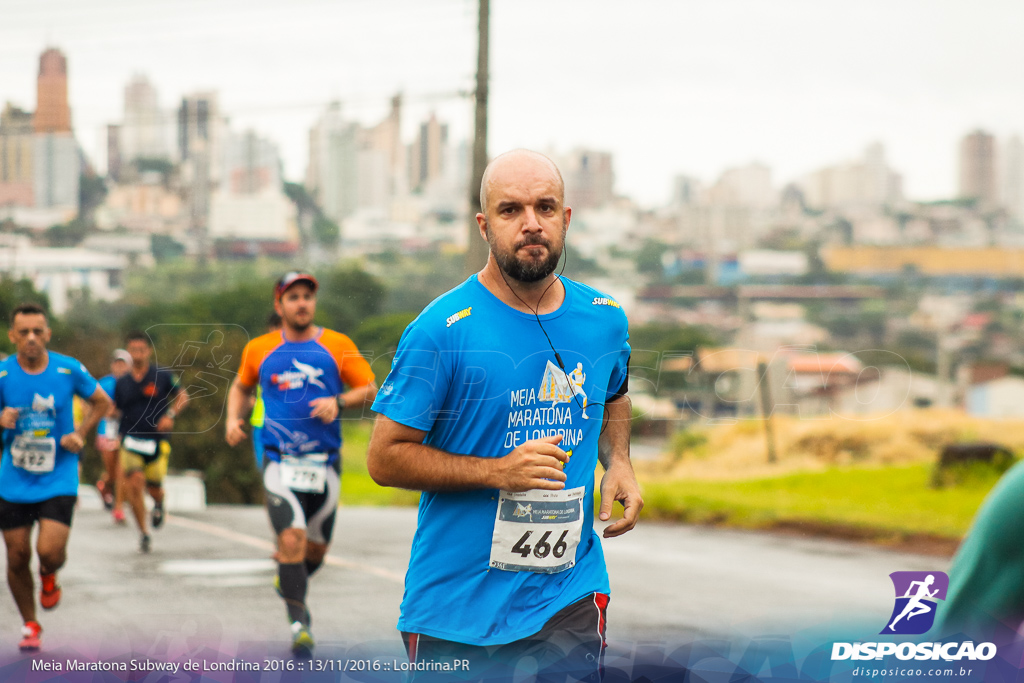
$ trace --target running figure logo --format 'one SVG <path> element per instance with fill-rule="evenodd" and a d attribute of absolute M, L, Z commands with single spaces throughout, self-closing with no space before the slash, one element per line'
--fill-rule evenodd
<path fill-rule="evenodd" d="M 533 515 L 532 504 L 525 505 L 525 506 L 521 503 L 516 503 L 516 508 L 513 513 L 513 517 L 529 517 L 531 523 L 533 520 Z"/>
<path fill-rule="evenodd" d="M 893 612 L 881 634 L 893 634 L 918 635 L 926 633 L 932 626 L 934 622 L 938 600 L 945 600 L 950 580 L 945 573 L 937 571 L 922 572 L 918 571 L 891 572 L 890 577 L 894 585 L 896 596 Z"/>
<path fill-rule="evenodd" d="M 550 401 L 553 407 L 559 403 L 572 403 L 576 397 L 581 397 L 582 418 L 589 419 L 586 410 L 588 398 L 583 388 L 586 378 L 581 361 L 572 372 L 567 373 L 548 360 L 538 393 L 539 400 L 546 402 Z"/>
<path fill-rule="evenodd" d="M 586 375 L 583 371 L 582 363 L 578 362 L 576 367 L 568 376 L 571 391 L 575 396 L 582 397 L 582 418 L 589 419 L 586 410 L 588 398 L 582 387 L 586 379 Z"/>

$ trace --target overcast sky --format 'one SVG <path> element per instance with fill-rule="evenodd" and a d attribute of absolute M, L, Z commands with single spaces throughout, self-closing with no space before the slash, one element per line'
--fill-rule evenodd
<path fill-rule="evenodd" d="M 491 154 L 517 146 L 566 149 L 580 145 L 614 152 L 618 191 L 653 206 L 667 201 L 672 176 L 682 172 L 711 182 L 726 168 L 757 161 L 770 165 L 777 186 L 819 167 L 859 157 L 870 141 L 884 142 L 891 165 L 904 175 L 905 194 L 916 200 L 955 195 L 958 139 L 979 126 L 1004 138 L 1024 131 L 1024 4 L 1016 0 L 664 0 L 492 0 Z M 388 96 L 400 89 L 407 95 L 406 141 L 420 118 L 434 108 L 459 138 L 471 133 L 471 102 L 455 93 L 472 89 L 476 55 L 476 0 L 77 0 L 0 0 L 0 99 L 34 109 L 38 55 L 47 44 L 59 47 L 68 56 L 73 124 L 86 153 L 96 158 L 104 124 L 121 120 L 124 86 L 134 73 L 145 73 L 158 88 L 162 106 L 171 107 L 185 92 L 215 88 L 234 128 L 252 127 L 281 145 L 287 178 L 301 181 L 307 159 L 308 130 L 327 100 L 340 99 L 351 117 L 371 124 L 386 112 Z"/>

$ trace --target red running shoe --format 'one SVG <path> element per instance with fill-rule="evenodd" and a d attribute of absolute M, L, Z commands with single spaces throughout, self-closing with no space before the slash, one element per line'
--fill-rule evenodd
<path fill-rule="evenodd" d="M 114 509 L 112 515 L 113 515 L 113 519 L 116 524 L 122 525 L 126 524 L 126 519 L 125 514 L 122 509 Z"/>
<path fill-rule="evenodd" d="M 47 610 L 51 610 L 58 606 L 62 593 L 61 587 L 57 580 L 56 573 L 41 575 L 40 605 Z"/>
<path fill-rule="evenodd" d="M 115 502 L 112 487 L 108 486 L 106 480 L 101 479 L 96 482 L 96 488 L 100 494 L 105 509 L 111 510 Z"/>
<path fill-rule="evenodd" d="M 30 621 L 24 624 L 22 631 L 22 639 L 19 643 L 19 649 L 22 651 L 38 651 L 41 647 L 41 635 L 42 629 L 38 622 Z"/>

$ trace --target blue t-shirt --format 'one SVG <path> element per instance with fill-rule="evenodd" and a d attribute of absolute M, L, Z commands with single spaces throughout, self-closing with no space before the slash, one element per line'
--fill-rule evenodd
<path fill-rule="evenodd" d="M 287 341 L 282 331 L 272 332 L 250 341 L 243 351 L 239 379 L 245 386 L 258 386 L 263 403 L 264 418 L 260 439 L 267 459 L 279 462 L 281 455 L 298 456 L 314 453 L 328 453 L 327 463 L 337 462 L 341 445 L 340 416 L 329 424 L 311 416 L 311 401 L 323 398 L 335 398 L 347 386 L 353 388 L 361 387 L 373 381 L 374 375 L 368 363 L 346 335 L 323 328 L 315 338 L 300 342 Z"/>
<path fill-rule="evenodd" d="M 629 353 L 627 319 L 619 304 L 592 288 L 563 278 L 566 297 L 557 311 L 539 316 L 565 366 L 561 369 L 533 314 L 520 313 L 499 300 L 474 277 L 432 302 L 404 332 L 390 372 L 372 408 L 401 424 L 427 432 L 424 444 L 455 454 L 500 458 L 527 440 L 562 433 L 561 449 L 573 452 L 565 468 L 567 489 L 585 487 L 582 532 L 573 567 L 552 574 L 491 568 L 491 547 L 500 492 L 494 489 L 422 493 L 398 628 L 402 630 L 474 645 L 504 644 L 536 634 L 555 613 L 592 592 L 609 593 L 608 577 L 598 534 L 593 530 L 594 480 L 604 402 L 616 394 L 627 379 Z"/>
<path fill-rule="evenodd" d="M 114 375 L 109 374 L 97 380 L 98 384 L 111 399 L 113 399 L 115 387 L 116 387 L 117 379 Z"/>
<path fill-rule="evenodd" d="M 104 417 L 100 422 L 97 428 L 97 437 L 103 437 L 109 439 L 116 439 L 119 435 L 119 422 L 117 418 L 111 417 Z M 114 375 L 109 374 L 97 380 L 99 385 L 111 400 L 114 398 L 117 379 Z"/>
<path fill-rule="evenodd" d="M 73 395 L 88 399 L 96 392 L 97 382 L 80 362 L 67 356 L 49 350 L 47 367 L 39 374 L 25 373 L 14 354 L 0 364 L 0 410 L 10 407 L 20 410 L 16 429 L 3 431 L 3 452 L 0 464 L 0 497 L 12 502 L 33 503 L 64 495 L 78 495 L 78 455 L 60 447 L 60 438 L 74 430 Z M 50 471 L 40 471 L 39 462 L 46 462 L 52 453 L 53 461 Z"/>

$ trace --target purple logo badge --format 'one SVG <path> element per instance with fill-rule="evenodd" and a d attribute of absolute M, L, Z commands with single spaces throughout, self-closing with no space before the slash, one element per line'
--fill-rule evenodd
<path fill-rule="evenodd" d="M 925 633 L 933 626 L 938 600 L 945 600 L 949 584 L 949 577 L 942 571 L 899 571 L 889 574 L 895 589 L 895 605 L 891 616 L 881 634 L 919 635 Z"/>

